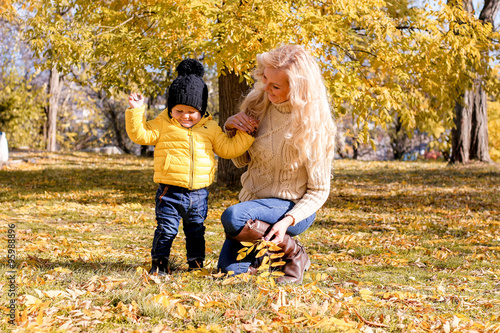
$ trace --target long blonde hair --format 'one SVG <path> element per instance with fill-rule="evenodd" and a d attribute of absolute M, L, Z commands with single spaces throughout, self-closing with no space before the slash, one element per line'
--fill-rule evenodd
<path fill-rule="evenodd" d="M 255 84 L 240 106 L 240 110 L 259 119 L 263 117 L 270 103 L 265 90 L 265 85 L 262 81 L 264 70 L 268 66 L 285 72 L 288 77 L 290 91 L 288 96 L 291 106 L 291 128 L 285 139 L 292 139 L 294 147 L 298 150 L 300 163 L 305 162 L 312 166 L 313 176 L 317 173 L 320 163 L 326 160 L 330 161 L 335 151 L 335 143 L 336 127 L 332 117 L 326 89 L 320 69 L 314 58 L 300 45 L 285 45 L 257 56 L 257 66 L 253 73 Z"/>

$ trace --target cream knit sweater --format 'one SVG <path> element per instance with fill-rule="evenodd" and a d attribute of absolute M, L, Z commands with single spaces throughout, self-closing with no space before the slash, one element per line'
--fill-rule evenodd
<path fill-rule="evenodd" d="M 315 178 L 310 176 L 308 163 L 298 164 L 298 152 L 291 142 L 285 138 L 285 134 L 291 129 L 291 107 L 289 101 L 279 104 L 271 104 L 261 120 L 256 136 L 255 142 L 245 154 L 231 161 L 239 168 L 249 165 L 247 171 L 242 175 L 241 180 L 243 187 L 239 195 L 240 202 L 265 198 L 279 198 L 293 201 L 296 205 L 286 214 L 293 216 L 296 224 L 314 213 L 324 204 L 329 195 L 330 188 L 331 160 L 321 162 L 320 176 Z"/>

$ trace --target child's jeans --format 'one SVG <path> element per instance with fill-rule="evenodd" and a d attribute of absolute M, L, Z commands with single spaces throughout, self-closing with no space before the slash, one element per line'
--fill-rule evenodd
<path fill-rule="evenodd" d="M 270 224 L 274 224 L 283 218 L 286 213 L 292 209 L 295 204 L 291 201 L 275 198 L 268 198 L 264 199 L 253 200 L 239 203 L 230 207 L 225 210 L 221 217 L 221 221 L 226 232 L 231 236 L 236 236 L 241 230 L 249 219 L 255 219 L 263 221 Z M 232 271 L 235 275 L 247 272 L 253 258 L 253 256 L 248 256 L 239 261 L 236 259 L 238 255 L 238 250 L 242 248 L 241 242 L 226 239 L 222 247 L 218 264 L 218 269 L 225 273 Z M 310 227 L 314 221 L 316 213 L 288 228 L 286 233 L 291 236 L 295 236 L 303 232 Z"/>
<path fill-rule="evenodd" d="M 196 190 L 190 190 L 181 187 L 170 185 L 160 184 L 156 193 L 156 206 L 155 210 L 157 223 L 151 253 L 152 259 L 157 259 L 161 257 L 169 258 L 171 246 L 178 232 L 180 221 L 182 217 L 184 233 L 186 238 L 186 249 L 188 261 L 199 259 L 204 260 L 205 256 L 205 241 L 204 234 L 205 230 L 204 221 L 206 219 L 208 207 L 208 190 L 204 188 Z"/>

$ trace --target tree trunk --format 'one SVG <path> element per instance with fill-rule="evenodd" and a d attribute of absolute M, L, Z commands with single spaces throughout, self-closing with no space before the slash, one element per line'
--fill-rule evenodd
<path fill-rule="evenodd" d="M 472 134 L 471 143 L 471 147 L 470 158 L 485 162 L 492 162 L 489 152 L 488 141 L 488 128 L 487 105 L 487 97 L 482 85 L 480 86 L 476 103 L 479 106 L 474 109 L 472 116 L 471 136 Z M 500 0 L 485 0 L 485 3 L 480 15 L 479 19 L 490 24 L 494 27 L 494 20 L 500 8 Z"/>
<path fill-rule="evenodd" d="M 152 152 L 149 150 L 148 145 L 141 145 L 140 150 L 140 156 L 145 157 L 152 157 L 151 154 Z M 149 110 L 152 108 L 153 104 L 154 97 L 150 97 L 146 99 L 147 101 L 146 114 L 148 109 Z M 168 101 L 168 88 L 166 93 L 165 100 Z"/>
<path fill-rule="evenodd" d="M 473 90 L 467 90 L 462 96 L 463 104 L 457 102 L 455 106 L 455 115 L 454 120 L 455 126 L 452 130 L 452 151 L 450 159 L 450 163 L 466 163 L 469 161 L 471 124 L 471 120 L 473 103 L 471 102 L 475 99 L 475 94 Z"/>
<path fill-rule="evenodd" d="M 474 82 L 472 89 L 466 90 L 462 96 L 462 101 L 457 102 L 455 106 L 455 115 L 454 119 L 455 127 L 452 131 L 452 150 L 450 159 L 450 163 L 466 163 L 470 160 L 477 160 L 483 162 L 490 162 L 492 161 L 489 155 L 488 138 L 488 125 L 486 95 L 483 86 L 483 79 L 479 76 Z M 483 22 L 493 24 L 494 19 L 500 7 L 500 0 L 485 0 L 484 6 L 479 17 Z M 465 10 L 469 12 L 473 11 L 472 1 L 466 0 L 463 2 Z"/>
<path fill-rule="evenodd" d="M 249 87 L 245 80 L 240 81 L 240 76 L 239 76 L 233 72 L 226 73 L 226 75 L 220 75 L 219 80 L 219 123 L 222 128 L 227 118 L 239 111 L 238 107 L 243 95 L 248 91 Z M 240 186 L 240 178 L 246 168 L 237 169 L 230 160 L 219 158 L 218 160 L 217 183 L 228 186 L 234 187 Z"/>
<path fill-rule="evenodd" d="M 488 141 L 488 128 L 487 105 L 486 93 L 481 85 L 476 92 L 471 120 L 471 138 L 469 158 L 475 160 L 486 162 L 492 162 L 489 154 Z"/>
<path fill-rule="evenodd" d="M 394 157 L 395 160 L 402 160 L 405 154 L 411 151 L 411 146 L 408 136 L 405 131 L 400 117 L 398 116 L 394 124 L 394 132 L 389 131 L 390 142 Z"/>
<path fill-rule="evenodd" d="M 47 117 L 47 151 L 52 152 L 57 150 L 56 144 L 57 130 L 57 120 L 58 104 L 59 98 L 63 83 L 62 78 L 59 73 L 55 64 L 53 66 L 50 73 L 49 86 L 49 99 Z"/>
<path fill-rule="evenodd" d="M 115 134 L 116 144 L 124 153 L 129 154 L 131 153 L 124 141 L 123 138 L 124 135 L 122 127 L 124 127 L 119 124 L 124 121 L 119 119 L 119 115 L 120 111 L 117 109 L 117 105 L 112 100 L 107 103 L 107 108 L 109 113 L 109 117 L 114 134 Z"/>

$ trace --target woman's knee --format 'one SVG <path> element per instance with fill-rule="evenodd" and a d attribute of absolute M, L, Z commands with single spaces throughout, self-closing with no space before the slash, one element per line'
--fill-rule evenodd
<path fill-rule="evenodd" d="M 244 225 L 248 219 L 248 212 L 243 209 L 239 203 L 235 205 L 231 206 L 226 209 L 221 216 L 221 221 L 226 232 L 230 234 L 234 234 L 240 230 Z"/>

